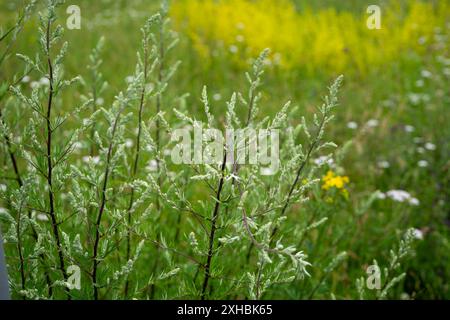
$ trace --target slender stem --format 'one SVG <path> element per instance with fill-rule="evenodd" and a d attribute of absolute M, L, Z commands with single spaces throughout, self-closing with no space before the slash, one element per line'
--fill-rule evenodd
<path fill-rule="evenodd" d="M 164 31 L 164 19 L 162 19 L 161 24 L 159 30 L 159 56 L 158 77 L 159 89 L 161 89 L 163 80 L 163 73 L 165 66 L 165 54 Z M 162 185 L 161 166 L 160 162 L 161 140 L 161 126 L 159 116 L 157 116 L 156 123 L 156 163 L 157 181 L 159 189 L 162 190 Z M 156 99 L 156 111 L 158 115 L 162 108 L 162 93 L 158 92 Z M 158 194 L 156 197 L 156 209 L 158 213 L 158 218 L 157 223 L 159 224 L 161 217 L 161 204 Z M 157 270 L 159 262 L 159 253 L 155 259 L 154 267 L 152 273 L 153 273 Z M 153 283 L 150 288 L 150 298 L 153 299 L 155 294 L 155 286 Z"/>
<path fill-rule="evenodd" d="M 205 265 L 205 270 L 201 296 L 201 300 L 204 300 L 210 276 L 211 263 L 213 255 L 214 248 L 214 244 L 216 228 L 216 223 L 219 215 L 220 207 L 221 195 L 224 183 L 225 176 L 226 160 L 227 152 L 224 152 L 224 155 L 221 167 L 221 172 L 222 174 L 220 179 L 216 195 L 216 201 L 213 212 L 212 216 L 211 227 L 209 238 L 209 246 L 206 264 Z"/>
<path fill-rule="evenodd" d="M 133 180 L 137 173 L 140 155 L 140 146 L 142 127 L 142 123 L 143 111 L 145 104 L 146 86 L 148 75 L 148 49 L 147 45 L 144 45 L 144 75 L 141 92 L 139 105 L 138 120 L 138 132 L 136 138 L 136 145 L 134 162 L 132 170 L 132 178 Z M 127 238 L 126 261 L 130 260 L 131 250 L 131 235 L 132 215 L 131 211 L 134 203 L 134 189 L 132 186 L 131 190 L 131 194 L 128 208 L 127 219 L 128 225 Z M 125 285 L 125 296 L 128 297 L 129 283 L 129 278 L 127 277 Z"/>
<path fill-rule="evenodd" d="M 17 160 L 13 151 L 10 138 L 7 133 L 4 133 L 4 139 L 6 143 L 8 155 L 9 155 L 13 168 L 15 176 L 15 178 L 20 188 L 23 184 L 19 171 L 17 161 Z M 4 125 L 5 125 L 2 114 L 1 109 L 0 110 L 0 122 Z"/>
<path fill-rule="evenodd" d="M 98 293 L 97 276 L 98 266 L 100 262 L 98 259 L 98 249 L 100 238 L 100 226 L 102 218 L 106 205 L 106 191 L 108 183 L 109 178 L 111 161 L 114 145 L 114 141 L 115 135 L 120 117 L 123 108 L 120 108 L 114 121 L 111 137 L 111 141 L 108 148 L 107 156 L 102 187 L 101 192 L 101 201 L 95 225 L 95 237 L 93 251 L 93 258 L 92 279 L 94 300 L 98 300 Z"/>
<path fill-rule="evenodd" d="M 97 109 L 97 92 L 96 85 L 97 77 L 94 73 L 93 77 L 92 94 L 93 101 L 92 104 L 92 112 L 95 113 Z M 91 128 L 90 137 L 92 142 L 94 139 L 94 134 L 95 136 L 96 127 L 94 123 Z M 91 143 L 90 152 L 90 156 L 93 157 L 95 153 L 95 144 L 93 143 Z"/>
<path fill-rule="evenodd" d="M 22 216 L 22 203 L 21 203 L 18 214 L 18 221 L 16 226 L 17 242 L 17 248 L 20 262 L 20 266 L 21 286 L 22 290 L 25 290 L 26 286 L 25 268 L 24 264 L 24 260 L 22 248 L 21 224 Z"/>
<path fill-rule="evenodd" d="M 46 46 L 49 81 L 49 88 L 47 110 L 46 118 L 47 132 L 47 173 L 48 194 L 49 206 L 50 206 L 49 213 L 52 223 L 53 235 L 55 239 L 57 247 L 59 260 L 59 266 L 65 282 L 68 278 L 65 265 L 58 224 L 55 211 L 55 199 L 53 187 L 53 180 L 52 176 L 53 174 L 52 151 L 52 134 L 51 121 L 52 107 L 54 92 L 53 65 L 50 56 L 50 38 L 51 20 L 49 19 L 47 23 L 46 38 Z M 66 292 L 69 300 L 70 298 L 68 289 L 66 287 Z"/>

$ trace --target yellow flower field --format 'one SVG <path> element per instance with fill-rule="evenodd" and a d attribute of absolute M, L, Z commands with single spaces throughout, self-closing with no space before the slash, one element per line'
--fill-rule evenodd
<path fill-rule="evenodd" d="M 436 5 L 418 1 L 411 2 L 406 10 L 394 1 L 387 6 L 381 8 L 382 26 L 380 30 L 368 30 L 366 22 L 369 15 L 361 9 L 360 16 L 344 11 L 339 12 L 334 8 L 321 9 L 317 12 L 307 7 L 298 11 L 290 0 L 273 1 L 269 0 L 252 1 L 248 0 L 207 1 L 201 0 L 181 0 L 174 3 L 171 14 L 178 28 L 186 32 L 200 56 L 206 61 L 212 56 L 226 53 L 228 58 L 233 60 L 236 65 L 245 67 L 249 59 L 267 47 L 272 48 L 272 55 L 268 62 L 277 65 L 284 69 L 303 68 L 309 71 L 320 69 L 342 72 L 349 68 L 365 73 L 370 69 L 395 60 L 402 54 L 409 51 L 420 53 L 424 48 L 416 39 L 421 38 L 425 43 L 433 34 L 433 29 L 438 25 L 443 25 L 450 12 L 450 7 L 447 1 L 441 1 Z M 406 11 L 400 18 L 398 12 Z"/>

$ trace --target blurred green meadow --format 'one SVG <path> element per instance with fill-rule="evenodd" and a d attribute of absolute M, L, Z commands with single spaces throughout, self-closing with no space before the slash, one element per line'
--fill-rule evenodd
<path fill-rule="evenodd" d="M 324 0 L 248 1 L 197 1 L 171 0 L 171 27 L 181 40 L 168 57 L 168 64 L 180 60 L 181 64 L 165 94 L 165 112 L 169 120 L 174 120 L 172 97 L 189 93 L 185 101 L 186 110 L 197 119 L 206 120 L 200 98 L 203 86 L 207 85 L 211 101 L 211 113 L 218 119 L 225 119 L 226 104 L 231 94 L 247 85 L 244 74 L 260 51 L 266 47 L 273 49 L 266 63 L 260 109 L 263 114 L 274 116 L 289 99 L 310 122 L 316 106 L 321 104 L 326 86 L 341 73 L 345 77 L 334 119 L 325 136 L 340 146 L 330 159 L 318 158 L 312 161 L 329 161 L 329 168 L 320 174 L 320 179 L 329 170 L 348 178 L 346 197 L 328 194 L 320 186 L 309 193 L 312 202 L 293 205 L 285 224 L 286 238 L 301 226 L 327 215 L 327 223 L 303 238 L 292 239 L 308 256 L 313 265 L 309 270 L 311 276 L 288 283 L 271 285 L 262 298 L 289 299 L 352 299 L 358 297 L 355 280 L 366 276 L 366 268 L 376 259 L 380 265 L 386 265 L 390 254 L 406 228 L 415 228 L 417 237 L 413 254 L 401 264 L 406 277 L 393 289 L 388 297 L 398 299 L 450 299 L 450 1 L 415 1 Z M 158 0 L 71 0 L 58 9 L 58 22 L 65 26 L 66 8 L 70 3 L 81 7 L 81 30 L 65 30 L 63 38 L 69 44 L 64 70 L 67 79 L 79 75 L 88 80 L 89 55 L 101 37 L 105 38 L 101 71 L 108 85 L 102 96 L 106 108 L 118 93 L 126 88 L 126 78 L 133 74 L 141 38 L 140 30 L 146 19 L 159 9 Z M 24 27 L 0 71 L 0 82 L 9 82 L 24 69 L 24 63 L 14 55 L 20 53 L 33 57 L 38 47 L 37 18 L 35 13 Z M 0 25 L 5 30 L 13 24 L 24 1 L 0 0 Z M 20 132 L 27 115 L 15 109 L 13 101 L 4 100 L 0 106 L 9 127 Z M 57 113 L 61 114 L 77 105 L 87 92 L 81 83 L 63 93 Z M 367 30 L 367 6 L 377 3 L 381 9 L 381 30 Z M 175 287 L 179 280 L 177 275 L 159 285 L 155 298 L 178 298 Z M 329 259 L 345 249 L 349 257 L 322 282 L 308 279 L 321 279 Z M 3 148 L 0 154 L 0 184 L 10 187 L 11 168 L 8 155 Z M 18 281 L 14 244 L 5 243 L 12 282 Z M 134 277 L 139 278 L 140 272 L 147 274 L 153 252 L 147 252 L 136 264 Z M 231 288 L 220 297 L 244 299 L 246 295 Z M 28 81 L 19 83 L 25 92 L 38 77 L 31 71 Z M 224 260 L 223 268 L 239 274 L 231 257 Z M 189 234 L 191 226 L 187 222 L 181 229 L 181 234 Z M 201 189 L 193 197 L 209 199 Z M 395 191 L 407 191 L 407 198 L 399 198 Z M 300 117 L 288 119 L 294 125 L 302 121 Z M 240 32 L 235 21 L 245 21 Z M 7 201 L 0 201 L 0 205 L 9 211 Z M 73 298 L 88 297 L 83 292 Z M 264 27 L 257 18 L 267 21 Z M 166 227 L 175 222 L 169 218 Z"/>

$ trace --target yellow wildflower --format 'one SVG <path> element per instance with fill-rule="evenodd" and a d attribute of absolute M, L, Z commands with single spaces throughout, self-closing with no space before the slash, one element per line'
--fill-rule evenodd
<path fill-rule="evenodd" d="M 334 188 L 338 189 L 345 194 L 346 192 L 345 185 L 349 183 L 349 178 L 346 176 L 342 176 L 336 175 L 333 171 L 329 170 L 325 176 L 323 176 L 322 180 L 323 182 L 322 189 L 327 190 Z"/>
<path fill-rule="evenodd" d="M 332 7 L 313 10 L 309 5 L 297 10 L 292 0 L 177 0 L 172 7 L 171 14 L 177 28 L 190 38 L 195 49 L 207 64 L 216 51 L 226 53 L 228 59 L 238 66 L 246 68 L 248 59 L 257 56 L 266 46 L 273 50 L 267 62 L 279 66 L 284 69 L 303 68 L 307 71 L 326 70 L 342 72 L 351 68 L 364 74 L 378 66 L 384 66 L 387 62 L 398 61 L 400 53 L 416 52 L 420 54 L 427 48 L 419 43 L 416 39 L 433 37 L 434 26 L 444 27 L 450 13 L 450 5 L 448 1 L 411 1 L 404 8 L 399 2 L 393 1 L 383 7 L 382 29 L 373 31 L 367 28 L 366 21 L 368 16 L 364 9 L 359 12 L 339 11 Z"/>

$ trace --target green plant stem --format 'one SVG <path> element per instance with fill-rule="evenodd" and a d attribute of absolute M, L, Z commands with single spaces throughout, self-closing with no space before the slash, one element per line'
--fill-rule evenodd
<path fill-rule="evenodd" d="M 211 263 L 213 255 L 214 248 L 214 244 L 216 228 L 216 223 L 219 215 L 220 207 L 221 195 L 224 183 L 225 178 L 225 174 L 226 160 L 227 152 L 224 152 L 224 156 L 221 167 L 221 178 L 220 178 L 216 195 L 214 210 L 212 216 L 211 226 L 209 238 L 209 245 L 206 264 L 205 265 L 204 281 L 203 282 L 201 296 L 200 295 L 201 301 L 205 299 L 206 292 L 210 276 Z"/>
<path fill-rule="evenodd" d="M 53 65 L 50 56 L 50 38 L 51 22 L 49 18 L 47 23 L 46 36 L 46 44 L 47 60 L 49 79 L 49 88 L 47 110 L 46 118 L 47 132 L 47 169 L 48 199 L 50 208 L 49 213 L 52 223 L 53 235 L 55 239 L 57 247 L 59 260 L 59 268 L 63 276 L 65 282 L 67 282 L 68 277 L 66 271 L 62 247 L 60 239 L 60 234 L 55 209 L 55 199 L 53 187 L 53 182 L 52 143 L 52 134 L 51 121 L 52 107 L 54 92 Z M 66 288 L 67 297 L 70 301 L 70 296 L 68 288 Z"/>

